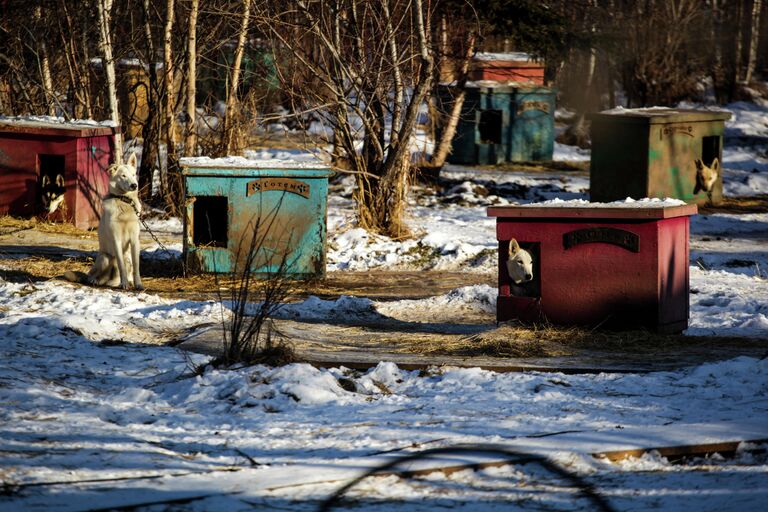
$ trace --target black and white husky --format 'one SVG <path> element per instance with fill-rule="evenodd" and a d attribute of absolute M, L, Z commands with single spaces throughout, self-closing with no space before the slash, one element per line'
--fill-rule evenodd
<path fill-rule="evenodd" d="M 57 173 L 52 181 L 50 175 L 44 173 L 40 181 L 39 192 L 39 196 L 43 211 L 49 214 L 54 213 L 60 206 L 63 202 L 65 195 L 65 187 L 64 178 L 61 173 Z"/>

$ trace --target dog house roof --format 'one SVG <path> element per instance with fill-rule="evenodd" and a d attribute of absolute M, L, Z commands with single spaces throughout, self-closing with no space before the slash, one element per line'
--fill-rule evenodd
<path fill-rule="evenodd" d="M 489 207 L 486 214 L 491 217 L 559 218 L 614 218 L 637 219 L 660 219 L 694 215 L 698 210 L 695 204 L 690 205 L 675 199 L 652 199 L 647 198 L 639 200 L 628 200 L 605 203 L 595 203 L 579 200 L 567 201 L 557 200 L 522 205 Z"/>
<path fill-rule="evenodd" d="M 82 137 L 88 137 L 106 135 L 112 135 L 120 132 L 120 128 L 113 126 L 111 121 L 100 122 L 91 120 L 72 120 L 66 121 L 62 118 L 47 116 L 10 117 L 0 116 L 0 133 L 15 133 L 35 135 Z"/>
<path fill-rule="evenodd" d="M 709 110 L 680 109 L 664 107 L 655 107 L 632 109 L 628 109 L 621 107 L 587 115 L 590 120 L 607 120 L 625 122 L 631 122 L 647 124 L 658 124 L 674 122 L 697 122 L 719 120 L 727 120 L 731 118 L 731 113 L 726 111 Z"/>

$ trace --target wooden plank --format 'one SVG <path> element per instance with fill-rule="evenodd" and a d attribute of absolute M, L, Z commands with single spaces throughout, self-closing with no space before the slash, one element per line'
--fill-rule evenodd
<path fill-rule="evenodd" d="M 640 457 L 645 454 L 654 451 L 667 458 L 679 459 L 684 457 L 693 456 L 704 456 L 716 453 L 723 454 L 732 454 L 736 452 L 740 443 L 745 442 L 755 444 L 764 444 L 768 443 L 768 439 L 757 439 L 753 440 L 734 441 L 714 443 L 662 447 L 644 448 L 625 450 L 598 452 L 591 454 L 597 458 L 603 458 L 614 462 L 623 460 L 632 457 Z"/>

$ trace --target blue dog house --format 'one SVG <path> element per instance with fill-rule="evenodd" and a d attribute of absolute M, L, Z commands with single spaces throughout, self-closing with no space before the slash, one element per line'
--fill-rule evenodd
<path fill-rule="evenodd" d="M 184 233 L 184 258 L 189 270 L 218 273 L 241 272 L 247 264 L 254 273 L 267 275 L 281 271 L 293 278 L 324 277 L 326 258 L 326 208 L 329 176 L 333 175 L 329 167 L 319 162 L 272 160 L 255 160 L 239 157 L 216 158 L 182 158 L 185 198 Z"/>
<path fill-rule="evenodd" d="M 467 83 L 465 98 L 457 131 L 452 143 L 452 152 L 448 159 L 451 163 L 471 165 L 493 165 L 506 162 L 551 160 L 554 148 L 554 126 L 555 90 L 551 88 L 489 81 Z M 450 106 L 455 88 L 451 86 L 443 86 L 441 96 L 444 107 Z"/>

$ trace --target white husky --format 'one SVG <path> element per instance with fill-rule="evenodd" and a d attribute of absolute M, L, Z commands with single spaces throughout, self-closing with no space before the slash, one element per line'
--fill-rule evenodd
<path fill-rule="evenodd" d="M 508 257 L 506 264 L 508 273 L 515 285 L 521 285 L 529 282 L 533 280 L 533 259 L 531 255 L 527 250 L 520 248 L 518 242 L 514 238 L 509 241 Z M 524 295 L 522 288 L 518 293 L 514 289 L 521 287 L 513 285 L 513 294 L 516 295 Z"/>
<path fill-rule="evenodd" d="M 136 289 L 143 289 L 140 275 L 139 262 L 140 247 L 139 242 L 139 217 L 141 206 L 138 196 L 137 169 L 137 159 L 133 153 L 125 164 L 114 164 L 108 168 L 109 176 L 109 193 L 102 201 L 103 209 L 98 228 L 99 252 L 93 265 L 87 276 L 79 276 L 71 272 L 64 273 L 64 278 L 73 281 L 85 281 L 92 285 L 119 287 L 126 290 L 131 283 Z"/>

